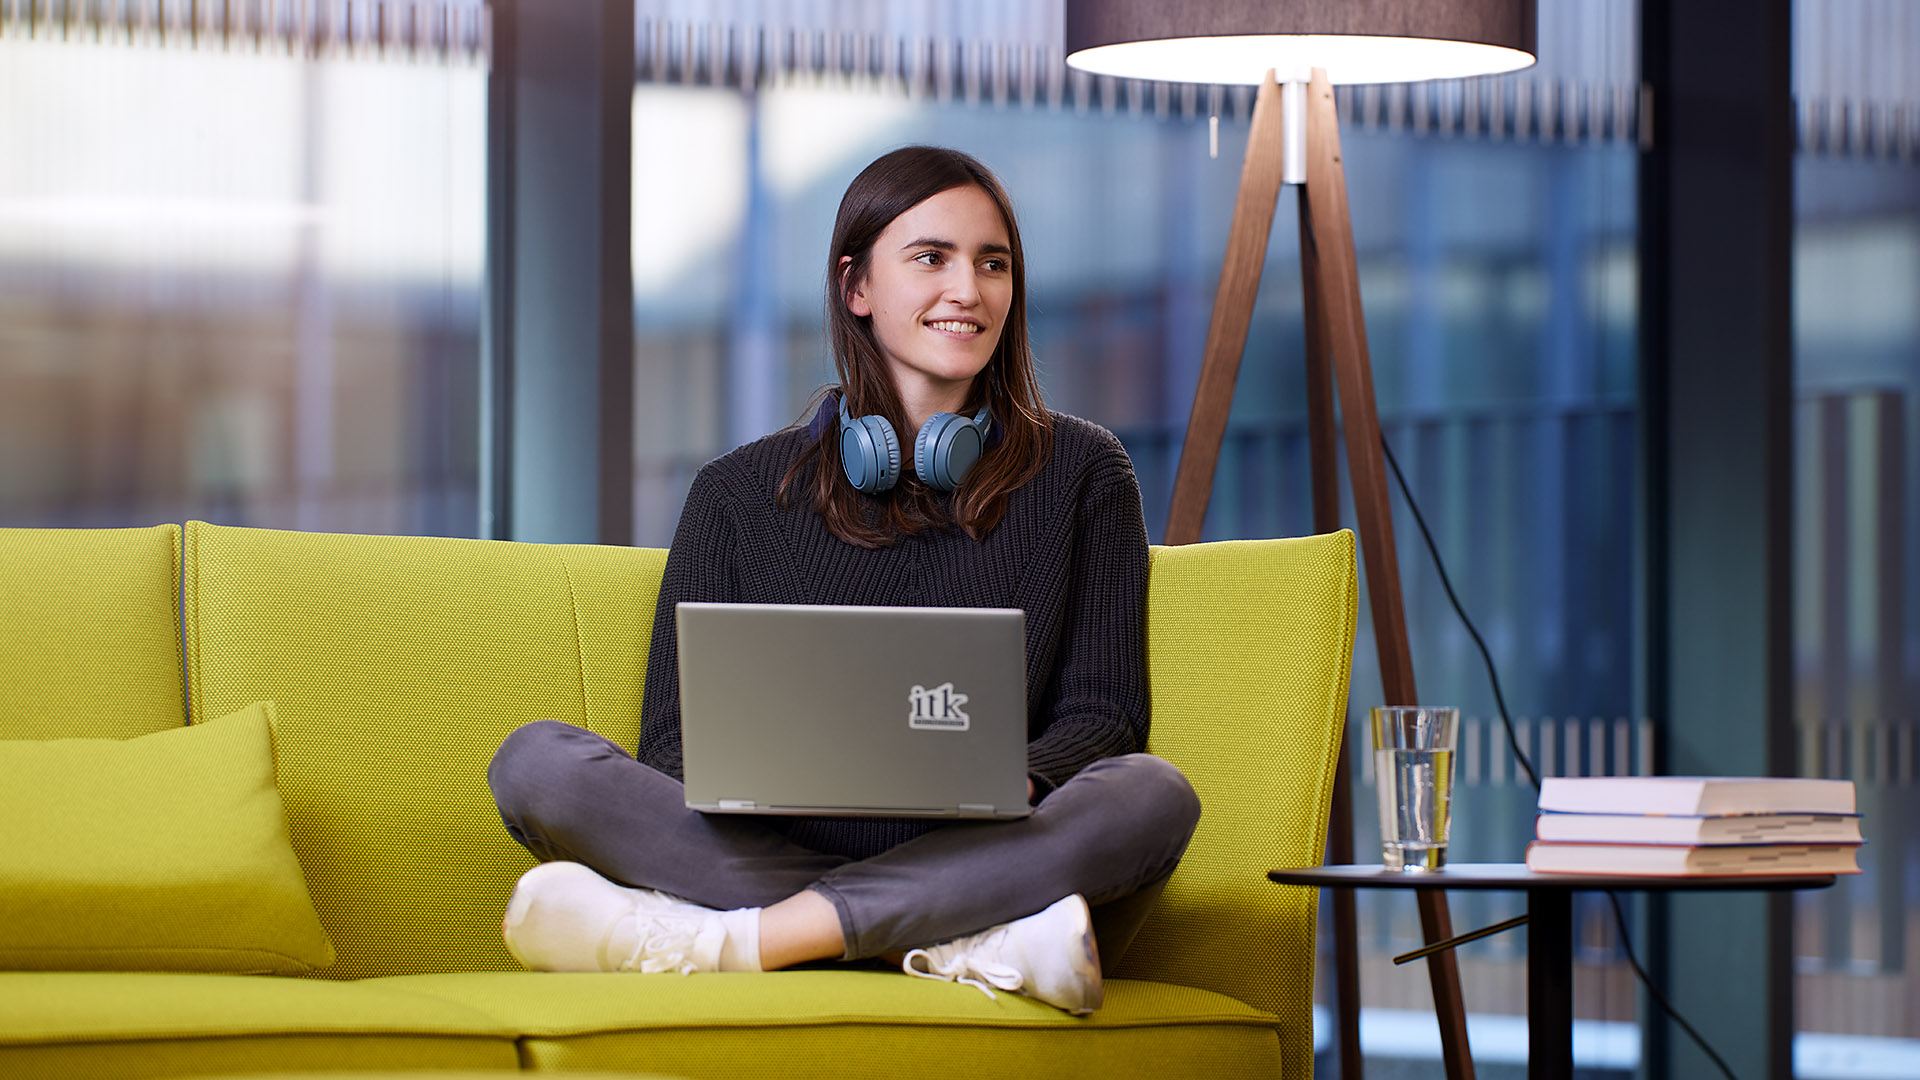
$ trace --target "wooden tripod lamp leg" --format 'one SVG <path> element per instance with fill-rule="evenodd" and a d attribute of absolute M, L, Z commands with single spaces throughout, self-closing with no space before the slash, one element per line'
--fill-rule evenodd
<path fill-rule="evenodd" d="M 1282 180 L 1283 154 L 1279 89 L 1270 74 L 1257 93 L 1248 145 L 1204 351 L 1202 367 L 1177 470 L 1164 544 L 1181 545 L 1199 541 L 1265 257 Z"/>
<path fill-rule="evenodd" d="M 1324 347 L 1337 385 L 1385 704 L 1419 704 L 1409 647 L 1369 355 L 1358 283 L 1357 264 L 1332 88 L 1323 70 L 1315 69 L 1307 89 L 1307 184 L 1302 193 L 1302 255 L 1306 297 L 1316 314 L 1309 317 L 1309 348 Z M 1456 960 L 1450 949 L 1427 959 L 1448 1076 L 1454 1079 L 1473 1076 Z M 1453 936 L 1445 893 L 1423 889 L 1417 893 L 1424 938 L 1431 944 Z M 1333 472 L 1332 460 L 1315 455 L 1315 470 Z"/>

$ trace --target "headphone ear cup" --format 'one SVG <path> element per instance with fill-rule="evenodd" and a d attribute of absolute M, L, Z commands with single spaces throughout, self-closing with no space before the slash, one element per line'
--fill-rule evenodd
<path fill-rule="evenodd" d="M 924 482 L 937 490 L 950 491 L 957 488 L 982 451 L 983 441 L 979 423 L 953 413 L 936 413 L 922 428 L 916 438 L 916 470 Z"/>
<path fill-rule="evenodd" d="M 874 494 L 891 489 L 897 482 L 900 473 L 901 455 L 897 438 L 889 421 L 882 415 L 850 416 L 844 391 L 840 397 L 838 411 L 842 470 L 850 484 L 863 493 Z"/>
<path fill-rule="evenodd" d="M 885 445 L 877 441 L 871 428 L 844 415 L 841 419 L 841 469 L 856 492 L 874 493 L 885 470 Z"/>

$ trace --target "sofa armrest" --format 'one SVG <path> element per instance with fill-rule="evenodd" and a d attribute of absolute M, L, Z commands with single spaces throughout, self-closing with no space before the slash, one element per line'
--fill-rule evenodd
<path fill-rule="evenodd" d="M 1220 991 L 1280 1016 L 1289 1070 L 1311 1055 L 1311 1017 L 1317 892 L 1274 886 L 1263 875 L 1274 866 L 1317 865 L 1323 857 L 1334 772 L 1346 716 L 1358 589 L 1354 534 L 1346 530 L 1322 536 L 1155 547 L 1151 553 L 1148 606 L 1148 660 L 1152 713 L 1149 749 L 1183 769 L 1202 800 L 1202 817 L 1187 854 L 1117 974 L 1168 981 Z"/>

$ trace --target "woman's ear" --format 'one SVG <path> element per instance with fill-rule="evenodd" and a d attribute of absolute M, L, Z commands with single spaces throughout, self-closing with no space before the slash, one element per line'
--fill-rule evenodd
<path fill-rule="evenodd" d="M 845 303 L 849 311 L 856 316 L 865 317 L 871 316 L 872 310 L 862 290 L 851 280 L 852 256 L 841 256 L 839 271 L 841 278 L 841 292 Z"/>

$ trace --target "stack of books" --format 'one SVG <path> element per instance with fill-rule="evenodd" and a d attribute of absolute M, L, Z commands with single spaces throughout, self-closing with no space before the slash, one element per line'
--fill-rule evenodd
<path fill-rule="evenodd" d="M 1839 874 L 1859 873 L 1855 852 L 1862 840 L 1853 782 L 1837 780 L 1721 777 L 1552 777 L 1542 781 L 1535 840 L 1527 849 L 1526 864 L 1533 871 L 1548 873 L 1661 875 L 1665 876 Z"/>

